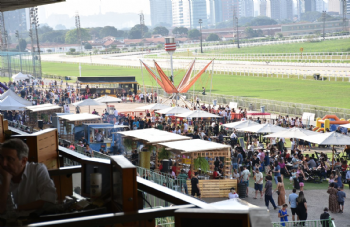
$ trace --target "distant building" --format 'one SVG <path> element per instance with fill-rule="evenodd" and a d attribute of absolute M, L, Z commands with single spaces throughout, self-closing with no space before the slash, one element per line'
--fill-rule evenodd
<path fill-rule="evenodd" d="M 293 0 L 267 0 L 266 3 L 266 16 L 267 16 L 273 19 L 280 20 L 288 19 L 289 20 L 293 20 Z"/>
<path fill-rule="evenodd" d="M 206 0 L 172 0 L 172 8 L 173 22 L 173 26 L 177 27 L 181 26 L 186 27 L 191 29 L 200 27 L 198 22 L 201 18 L 203 22 L 202 26 L 206 26 L 208 24 L 207 15 L 207 4 Z"/>
<path fill-rule="evenodd" d="M 155 26 L 160 24 L 163 23 L 169 24 L 171 27 L 172 23 L 172 1 L 170 0 L 149 0 L 150 2 L 150 10 L 151 22 L 152 26 Z"/>
<path fill-rule="evenodd" d="M 5 28 L 8 33 L 9 34 L 13 34 L 18 30 L 20 33 L 28 30 L 27 25 L 27 17 L 26 10 L 24 9 L 19 9 L 17 10 L 4 12 L 4 14 Z"/>
<path fill-rule="evenodd" d="M 266 9 L 267 5 L 266 0 L 259 0 L 258 4 L 259 6 L 259 16 L 266 16 Z"/>
<path fill-rule="evenodd" d="M 240 12 L 239 5 L 239 0 L 221 0 L 222 8 L 222 13 L 223 21 L 228 21 L 233 20 L 234 15 L 239 15 L 239 10 Z"/>
<path fill-rule="evenodd" d="M 320 12 L 325 11 L 327 11 L 327 3 L 323 0 L 315 0 L 316 6 L 316 11 Z"/>
<path fill-rule="evenodd" d="M 337 13 L 342 14 L 342 2 L 339 0 L 328 0 L 328 12 L 333 12 Z"/>
<path fill-rule="evenodd" d="M 252 0 L 241 0 L 239 1 L 240 15 L 242 17 L 254 17 L 254 1 Z"/>
<path fill-rule="evenodd" d="M 223 13 L 222 0 L 209 0 L 210 14 L 209 18 L 209 22 L 207 23 L 214 25 L 218 23 L 223 22 Z"/>
<path fill-rule="evenodd" d="M 293 0 L 280 0 L 280 20 L 285 20 L 285 19 L 289 20 L 293 20 Z"/>
<path fill-rule="evenodd" d="M 312 23 L 304 23 L 294 24 L 282 25 L 282 33 L 284 36 L 297 35 L 309 34 L 316 33 L 322 33 L 323 31 L 323 22 L 316 22 Z M 325 28 L 327 33 L 330 32 L 339 32 L 343 30 L 343 22 L 340 20 L 336 21 L 326 21 L 325 24 Z M 349 22 L 347 22 L 347 25 L 349 25 Z"/>
<path fill-rule="evenodd" d="M 280 17 L 280 0 L 267 0 L 266 3 L 266 16 L 271 18 L 274 19 L 279 19 Z"/>

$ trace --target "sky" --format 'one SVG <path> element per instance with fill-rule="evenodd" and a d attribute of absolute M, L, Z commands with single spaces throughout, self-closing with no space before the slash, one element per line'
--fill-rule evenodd
<path fill-rule="evenodd" d="M 53 14 L 67 14 L 70 16 L 74 16 L 76 11 L 78 11 L 80 15 L 91 15 L 98 14 L 101 7 L 101 13 L 103 14 L 107 12 L 130 13 L 128 12 L 136 13 L 140 13 L 142 10 L 144 14 L 150 14 L 150 5 L 149 0 L 66 0 L 66 2 L 53 4 L 40 7 L 39 12 L 43 12 L 46 18 Z M 42 7 L 45 10 L 41 10 Z"/>

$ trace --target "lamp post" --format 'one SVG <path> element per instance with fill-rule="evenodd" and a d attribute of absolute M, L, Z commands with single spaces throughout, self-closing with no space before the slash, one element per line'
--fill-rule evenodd
<path fill-rule="evenodd" d="M 322 12 L 323 26 L 323 40 L 325 40 L 325 32 L 326 26 L 325 28 L 326 16 L 326 11 L 324 11 Z"/>
<path fill-rule="evenodd" d="M 17 29 L 15 34 L 18 40 L 18 47 L 20 54 L 19 53 L 20 61 L 21 73 L 23 73 L 22 70 L 23 72 L 22 67 L 22 66 L 21 51 L 22 53 L 20 45 L 20 39 L 19 32 Z"/>
<path fill-rule="evenodd" d="M 201 53 L 203 53 L 202 44 L 202 23 L 203 23 L 202 19 L 199 19 L 200 29 L 201 37 L 200 41 L 201 49 Z"/>

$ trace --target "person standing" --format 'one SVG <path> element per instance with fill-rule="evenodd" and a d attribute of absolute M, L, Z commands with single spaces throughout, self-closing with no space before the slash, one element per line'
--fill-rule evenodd
<path fill-rule="evenodd" d="M 325 206 L 324 211 L 320 216 L 320 220 L 321 220 L 322 227 L 330 227 L 330 221 L 335 219 L 331 218 L 330 214 L 329 214 L 327 206 L 326 208 Z"/>
<path fill-rule="evenodd" d="M 283 206 L 281 205 L 285 204 L 285 188 L 283 183 L 282 180 L 281 176 L 280 176 L 277 178 L 278 182 L 277 187 L 275 191 L 277 192 L 278 196 L 278 206 Z"/>
<path fill-rule="evenodd" d="M 265 179 L 266 179 L 265 187 L 263 192 L 265 195 L 265 204 L 268 210 L 269 208 L 269 204 L 271 201 L 271 203 L 276 211 L 277 207 L 278 206 L 276 206 L 272 196 L 272 181 L 271 183 L 272 177 L 268 175 Z"/>
<path fill-rule="evenodd" d="M 195 173 L 191 180 L 191 188 L 192 186 L 191 195 L 193 196 L 197 195 L 198 198 L 201 198 L 200 188 L 199 187 L 198 172 L 195 172 Z"/>
<path fill-rule="evenodd" d="M 283 204 L 282 208 L 283 209 L 279 210 L 278 217 L 280 218 L 281 222 L 281 226 L 285 226 L 285 223 L 283 222 L 288 222 L 288 216 L 289 216 L 287 212 L 287 208 L 288 206 L 287 204 Z"/>
<path fill-rule="evenodd" d="M 179 181 L 180 179 L 181 187 L 180 185 L 181 189 L 183 187 L 185 191 L 185 192 L 188 196 L 188 190 L 186 181 L 187 179 L 187 175 L 184 170 L 181 170 L 181 172 L 178 176 Z"/>
<path fill-rule="evenodd" d="M 298 195 L 296 194 L 296 190 L 294 187 L 292 191 L 293 193 L 289 195 L 289 203 L 291 207 L 292 216 L 292 220 L 295 221 L 295 214 L 297 214 L 297 207 L 297 201 Z M 297 217 L 298 222 L 299 220 L 298 214 Z"/>
<path fill-rule="evenodd" d="M 327 192 L 329 195 L 329 211 L 333 212 L 331 213 L 335 213 L 339 212 L 339 205 L 337 199 L 337 194 L 338 190 L 334 188 L 334 183 L 331 183 L 327 191 Z"/>
<path fill-rule="evenodd" d="M 262 200 L 263 196 L 262 190 L 263 186 L 263 175 L 259 170 L 259 168 L 255 168 L 255 195 L 254 199 L 258 199 L 257 198 L 258 191 L 260 191 L 261 197 Z"/>
<path fill-rule="evenodd" d="M 281 169 L 279 165 L 278 166 L 278 161 L 275 161 L 274 164 L 275 167 L 273 171 L 274 173 L 274 179 L 276 184 L 278 184 L 278 177 L 279 177 L 281 176 L 280 171 Z"/>
<path fill-rule="evenodd" d="M 346 198 L 346 195 L 344 191 L 342 190 L 345 188 L 341 187 L 340 188 L 340 189 L 337 193 L 337 198 L 339 205 L 340 209 L 339 213 L 343 213 L 344 207 L 344 198 Z"/>
<path fill-rule="evenodd" d="M 243 170 L 241 174 L 241 179 L 244 184 L 246 184 L 246 197 L 248 197 L 248 193 L 249 181 L 250 174 L 249 170 L 245 167 L 247 166 L 243 166 Z"/>
<path fill-rule="evenodd" d="M 303 221 L 299 224 L 305 227 L 305 223 L 306 222 L 302 222 L 308 220 L 307 219 L 307 202 L 304 196 L 304 195 L 303 191 L 300 191 L 299 194 L 299 196 L 297 200 L 297 213 L 300 221 Z"/>

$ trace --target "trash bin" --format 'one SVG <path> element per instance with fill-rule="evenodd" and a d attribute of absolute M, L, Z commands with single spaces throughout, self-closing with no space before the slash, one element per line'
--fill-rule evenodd
<path fill-rule="evenodd" d="M 163 159 L 162 162 L 163 167 L 161 171 L 161 172 L 165 173 L 169 173 L 170 165 L 169 164 L 169 160 L 167 159 Z"/>
<path fill-rule="evenodd" d="M 261 113 L 265 113 L 265 108 L 266 107 L 262 106 L 259 108 L 261 109 Z"/>
<path fill-rule="evenodd" d="M 247 185 L 244 183 L 239 183 L 238 186 L 238 190 L 239 198 L 244 198 L 246 197 L 246 193 Z"/>
<path fill-rule="evenodd" d="M 252 111 L 253 111 L 253 105 L 251 104 L 249 104 L 249 110 Z"/>

